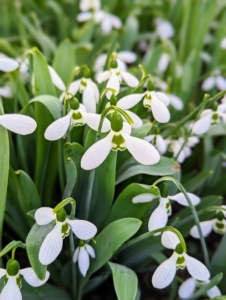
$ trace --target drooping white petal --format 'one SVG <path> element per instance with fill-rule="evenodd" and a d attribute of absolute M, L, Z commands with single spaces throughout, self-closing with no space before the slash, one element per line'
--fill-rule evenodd
<path fill-rule="evenodd" d="M 30 133 L 34 132 L 37 126 L 36 121 L 30 117 L 24 115 L 16 114 L 6 114 L 1 116 L 0 117 L 0 125 L 1 125 L 7 129 L 15 133 L 23 135 L 32 134 Z"/>
<path fill-rule="evenodd" d="M 148 142 L 152 142 L 155 136 L 156 135 L 149 135 L 145 137 L 144 140 Z"/>
<path fill-rule="evenodd" d="M 188 271 L 192 277 L 193 277 L 198 280 L 204 281 L 210 278 L 210 274 L 208 270 L 205 265 L 196 259 L 192 257 L 185 253 L 183 253 L 183 255 L 186 261 L 186 264 Z"/>
<path fill-rule="evenodd" d="M 132 112 L 128 110 L 125 110 L 129 116 L 133 119 L 134 123 L 135 124 L 130 125 L 134 128 L 138 128 L 141 127 L 143 123 L 142 122 L 141 118 L 139 116 Z"/>
<path fill-rule="evenodd" d="M 188 138 L 186 146 L 187 145 L 188 147 L 192 147 L 195 146 L 198 142 L 199 144 L 199 138 L 194 136 L 192 136 Z"/>
<path fill-rule="evenodd" d="M 90 170 L 98 167 L 106 158 L 111 150 L 111 144 L 112 132 L 110 132 L 105 138 L 97 142 L 90 147 L 85 153 L 82 158 L 81 163 L 81 167 L 86 170 Z"/>
<path fill-rule="evenodd" d="M 48 265 L 52 263 L 57 257 L 60 253 L 62 249 L 63 243 L 62 235 L 61 231 L 62 227 L 62 223 L 58 222 L 57 223 L 51 232 L 49 233 L 48 234 L 44 240 L 40 248 L 39 255 L 39 261 L 44 265 Z"/>
<path fill-rule="evenodd" d="M 226 79 L 222 76 L 217 76 L 216 79 L 216 84 L 217 88 L 221 91 L 226 89 Z"/>
<path fill-rule="evenodd" d="M 94 94 L 94 99 L 95 97 L 96 105 L 99 101 L 99 90 L 96 84 L 91 80 L 90 79 L 89 85 L 90 85 L 92 90 Z"/>
<path fill-rule="evenodd" d="M 107 54 L 101 54 L 100 57 L 99 55 L 95 61 L 94 66 L 93 68 L 95 72 L 98 72 L 99 70 L 103 71 L 102 70 L 105 64 L 105 62 L 107 58 Z"/>
<path fill-rule="evenodd" d="M 110 77 L 110 71 L 104 71 L 98 75 L 97 80 L 98 83 L 102 83 L 104 81 L 108 80 Z"/>
<path fill-rule="evenodd" d="M 162 137 L 161 135 L 157 135 L 156 140 L 156 147 L 160 154 L 163 155 L 166 151 L 168 146 L 166 142 Z"/>
<path fill-rule="evenodd" d="M 1 268 L 0 269 L 0 278 L 1 278 L 7 274 L 5 273 L 7 273 L 5 269 Z"/>
<path fill-rule="evenodd" d="M 83 22 L 88 20 L 92 18 L 93 16 L 94 15 L 90 12 L 83 12 L 77 15 L 77 21 L 79 22 Z"/>
<path fill-rule="evenodd" d="M 47 128 L 44 134 L 45 139 L 52 141 L 54 141 L 59 139 L 63 137 L 66 133 L 70 125 L 71 119 L 71 113 L 67 114 L 67 115 L 55 121 L 47 127 Z"/>
<path fill-rule="evenodd" d="M 86 249 L 89 254 L 92 258 L 95 258 L 95 252 L 93 248 L 93 247 L 88 244 L 85 244 Z"/>
<path fill-rule="evenodd" d="M 19 288 L 16 282 L 16 276 L 9 276 L 8 280 L 6 284 L 3 288 L 0 296 L 0 300 L 22 300 L 22 296 Z"/>
<path fill-rule="evenodd" d="M 127 72 L 121 71 L 120 73 L 122 78 L 126 83 L 128 86 L 133 87 L 134 87 L 134 88 L 138 86 L 139 82 L 137 78 L 133 75 Z"/>
<path fill-rule="evenodd" d="M 201 118 L 192 125 L 192 133 L 200 135 L 203 134 L 208 131 L 211 125 L 212 118 L 212 114 L 210 114 L 206 115 L 207 116 Z"/>
<path fill-rule="evenodd" d="M 163 40 L 171 38 L 174 34 L 174 29 L 171 23 L 168 21 L 167 21 L 159 18 L 155 20 L 157 27 L 157 32 L 161 39 L 163 39 Z"/>
<path fill-rule="evenodd" d="M 221 210 L 224 215 L 225 219 L 226 217 L 226 211 L 225 210 Z M 222 208 L 226 209 L 226 205 L 221 205 Z"/>
<path fill-rule="evenodd" d="M 29 268 L 21 269 L 19 272 L 24 278 L 28 284 L 34 287 L 38 287 L 46 283 L 49 278 L 50 274 L 48 271 L 46 271 L 45 278 L 44 280 L 40 280 L 37 276 L 34 271 L 31 267 L 27 267 Z"/>
<path fill-rule="evenodd" d="M 182 101 L 178 96 L 171 94 L 168 95 L 168 96 L 170 100 L 171 105 L 177 110 L 179 110 L 179 111 L 183 109 L 184 105 Z"/>
<path fill-rule="evenodd" d="M 126 143 L 126 147 L 128 150 L 137 161 L 142 164 L 146 165 L 150 165 L 155 164 L 160 160 L 160 156 L 158 152 L 155 148 L 154 146 L 143 140 L 135 137 L 133 137 L 123 133 Z"/>
<path fill-rule="evenodd" d="M 173 255 L 168 259 L 161 264 L 156 270 L 153 275 L 152 279 L 152 283 L 155 288 L 162 289 L 168 286 L 173 280 L 176 273 L 176 266 L 177 254 L 173 253 Z"/>
<path fill-rule="evenodd" d="M 96 111 L 96 102 L 95 95 L 91 87 L 89 86 L 87 86 L 84 91 L 83 93 L 82 100 L 83 98 L 83 103 L 86 108 L 87 112 L 91 113 L 95 113 Z"/>
<path fill-rule="evenodd" d="M 223 38 L 221 41 L 220 46 L 222 49 L 226 49 L 226 38 Z"/>
<path fill-rule="evenodd" d="M 206 292 L 209 298 L 214 298 L 218 296 L 221 296 L 222 295 L 221 292 L 217 286 L 212 287 L 211 289 Z"/>
<path fill-rule="evenodd" d="M 78 255 L 80 250 L 80 247 L 78 246 L 75 251 L 73 255 L 73 262 L 76 263 L 78 259 Z"/>
<path fill-rule="evenodd" d="M 130 64 L 134 62 L 136 60 L 137 56 L 134 52 L 125 50 L 118 52 L 118 54 L 117 55 L 120 60 L 126 63 Z"/>
<path fill-rule="evenodd" d="M 18 62 L 17 62 L 13 59 L 6 57 L 0 57 L 0 71 L 6 72 L 10 72 L 16 70 L 19 66 Z"/>
<path fill-rule="evenodd" d="M 200 226 L 202 231 L 202 233 L 204 237 L 208 236 L 213 229 L 213 224 L 215 221 L 215 219 L 211 220 L 200 222 Z M 197 227 L 195 224 L 191 229 L 190 231 L 190 235 L 195 238 L 200 238 Z"/>
<path fill-rule="evenodd" d="M 141 101 L 145 94 L 145 93 L 141 94 L 134 94 L 126 96 L 122 98 L 117 102 L 117 106 L 120 108 L 125 109 L 129 109 L 131 108 Z"/>
<path fill-rule="evenodd" d="M 6 85 L 4 87 L 0 88 L 0 96 L 4 97 L 5 98 L 11 98 L 12 96 L 12 92 L 10 86 Z"/>
<path fill-rule="evenodd" d="M 70 84 L 68 91 L 68 92 L 73 94 L 74 96 L 78 91 L 81 83 L 81 79 L 74 81 Z"/>
<path fill-rule="evenodd" d="M 101 28 L 103 33 L 106 34 L 110 33 L 112 29 L 112 25 L 111 21 L 110 14 L 104 13 L 104 17 L 103 15 L 101 23 Z"/>
<path fill-rule="evenodd" d="M 150 217 L 149 219 L 148 226 L 148 230 L 151 231 L 161 228 L 165 226 L 166 226 L 168 220 L 168 216 L 165 208 L 158 206 L 153 212 Z"/>
<path fill-rule="evenodd" d="M 202 90 L 207 91 L 211 90 L 214 86 L 215 84 L 215 78 L 212 76 L 211 76 L 207 78 L 203 81 L 201 88 L 202 86 Z"/>
<path fill-rule="evenodd" d="M 84 220 L 71 220 L 67 219 L 68 224 L 70 225 L 73 232 L 78 238 L 83 240 L 87 240 L 95 236 L 97 230 L 96 226 L 92 223 L 88 221 Z"/>
<path fill-rule="evenodd" d="M 139 203 L 145 203 L 150 202 L 154 199 L 158 197 L 158 196 L 155 195 L 150 193 L 142 193 L 144 194 L 140 194 L 134 197 L 133 197 L 132 201 L 134 204 Z"/>
<path fill-rule="evenodd" d="M 123 122 L 123 132 L 124 132 L 129 135 L 131 134 L 132 128 L 127 122 Z"/>
<path fill-rule="evenodd" d="M 151 109 L 154 117 L 158 122 L 163 123 L 167 123 L 170 119 L 170 114 L 168 109 L 157 97 L 154 92 L 151 92 Z"/>
<path fill-rule="evenodd" d="M 160 57 L 159 61 L 158 62 L 158 68 L 159 72 L 165 72 L 167 68 L 170 61 L 170 57 L 169 54 L 165 53 L 163 53 Z"/>
<path fill-rule="evenodd" d="M 166 93 L 159 92 L 155 92 L 155 94 L 160 101 L 166 106 L 168 106 L 170 104 L 170 100 L 168 96 L 169 95 L 164 94 Z"/>
<path fill-rule="evenodd" d="M 63 91 L 67 90 L 66 89 L 66 87 L 64 83 L 57 73 L 52 67 L 48 65 L 48 67 L 53 84 L 60 90 Z"/>
<path fill-rule="evenodd" d="M 98 130 L 99 122 L 100 124 L 101 115 L 97 114 L 89 113 L 83 113 L 84 118 L 89 127 L 90 127 L 96 131 Z M 109 122 L 109 120 L 105 118 L 102 127 L 101 132 L 107 132 L 111 130 L 110 120 Z"/>
<path fill-rule="evenodd" d="M 117 95 L 120 89 L 120 86 L 119 79 L 117 75 L 114 74 L 112 75 L 111 76 L 107 83 L 106 88 L 110 88 L 114 90 L 116 93 Z M 109 91 L 106 94 L 106 96 L 109 100 L 111 97 L 112 93 L 113 92 Z"/>
<path fill-rule="evenodd" d="M 112 15 L 108 15 L 110 16 L 111 23 L 113 27 L 117 29 L 121 28 L 122 24 L 121 20 L 116 16 L 111 14 Z"/>
<path fill-rule="evenodd" d="M 195 279 L 192 277 L 190 277 L 181 284 L 178 290 L 178 294 L 181 299 L 185 299 L 190 297 L 194 292 L 196 287 L 196 279 Z"/>
<path fill-rule="evenodd" d="M 176 247 L 180 242 L 180 241 L 178 237 L 174 232 L 168 231 L 164 231 L 161 238 L 161 242 L 166 248 L 171 249 L 175 249 Z"/>
<path fill-rule="evenodd" d="M 184 206 L 189 206 L 189 205 L 183 193 L 179 193 L 173 196 L 169 196 L 170 199 L 175 201 Z M 200 202 L 200 198 L 194 194 L 190 193 L 187 193 L 187 194 L 189 197 L 191 201 L 194 206 L 198 205 Z"/>
<path fill-rule="evenodd" d="M 88 252 L 86 250 L 84 246 L 82 248 L 81 246 L 79 251 L 78 258 L 78 264 L 81 274 L 85 277 L 90 265 Z"/>
<path fill-rule="evenodd" d="M 34 216 L 37 224 L 40 225 L 44 225 L 48 224 L 52 221 L 56 219 L 56 214 L 53 214 L 53 209 L 49 207 L 43 207 L 38 209 L 37 209 Z"/>

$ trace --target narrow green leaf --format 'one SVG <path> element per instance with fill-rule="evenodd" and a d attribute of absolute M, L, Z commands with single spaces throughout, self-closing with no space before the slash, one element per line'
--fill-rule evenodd
<path fill-rule="evenodd" d="M 185 189 L 189 192 L 193 192 L 200 187 L 205 183 L 206 179 L 214 173 L 210 170 L 204 170 L 200 172 L 195 176 L 191 176 L 193 177 L 189 180 L 186 180 L 186 181 L 183 185 Z"/>
<path fill-rule="evenodd" d="M 119 300 L 134 300 L 136 296 L 137 292 L 138 284 L 138 279 L 136 273 L 132 270 L 122 265 L 116 264 L 117 263 L 108 262 L 112 272 L 115 291 L 117 296 Z"/>
<path fill-rule="evenodd" d="M 77 172 L 76 167 L 73 161 L 70 157 L 68 157 L 64 159 L 65 163 L 66 176 L 67 180 L 66 186 L 64 191 L 63 198 L 64 199 L 71 196 L 73 190 L 77 177 Z"/>

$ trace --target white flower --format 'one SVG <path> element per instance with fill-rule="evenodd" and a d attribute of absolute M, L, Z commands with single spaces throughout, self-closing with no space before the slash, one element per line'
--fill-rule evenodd
<path fill-rule="evenodd" d="M 170 38 L 174 36 L 174 29 L 172 25 L 169 21 L 164 20 L 160 18 L 157 18 L 155 21 L 157 32 L 159 36 L 162 40 L 165 40 Z"/>
<path fill-rule="evenodd" d="M 156 270 L 153 275 L 152 279 L 152 283 L 155 288 L 161 289 L 167 287 L 171 283 L 174 278 L 177 269 L 183 269 L 186 267 L 191 276 L 198 280 L 204 281 L 209 279 L 210 275 L 208 270 L 203 263 L 185 253 L 182 249 L 179 239 L 175 233 L 167 231 L 162 233 L 161 241 L 164 246 L 169 249 L 173 249 L 174 251 L 171 257 L 162 263 Z"/>
<path fill-rule="evenodd" d="M 160 57 L 158 64 L 158 68 L 159 72 L 163 73 L 164 72 L 165 72 L 171 59 L 170 55 L 167 53 L 162 53 L 162 55 Z"/>
<path fill-rule="evenodd" d="M 147 90 L 145 93 L 139 94 L 134 94 L 126 96 L 122 98 L 118 101 L 118 105 L 119 107 L 124 109 L 124 108 L 128 109 L 133 107 L 143 99 L 143 105 L 148 108 L 150 108 L 152 112 L 154 117 L 158 122 L 162 123 L 166 123 L 170 120 L 170 115 L 169 111 L 167 107 L 170 103 L 169 99 L 165 94 L 160 92 L 150 91 Z"/>
<path fill-rule="evenodd" d="M 200 119 L 193 124 L 191 125 L 192 131 L 192 133 L 200 135 L 203 134 L 207 132 L 211 126 L 219 123 L 219 118 L 222 118 L 223 121 L 226 125 L 226 103 L 223 103 L 219 105 L 216 111 L 211 109 L 206 109 L 201 113 L 200 118 Z"/>
<path fill-rule="evenodd" d="M 128 86 L 132 87 L 136 87 L 139 83 L 138 79 L 133 75 L 125 71 L 120 71 L 118 67 L 118 66 L 114 68 L 110 68 L 110 70 L 105 71 L 99 74 L 97 78 L 98 83 L 103 83 L 101 82 L 107 81 L 107 83 L 106 88 L 110 88 L 115 90 L 116 94 L 115 92 L 116 96 L 119 92 L 120 88 L 120 83 L 124 80 Z M 109 90 L 106 94 L 107 98 L 110 99 L 112 92 L 110 91 Z"/>
<path fill-rule="evenodd" d="M 183 163 L 185 159 L 191 155 L 192 153 L 192 152 L 191 148 L 195 146 L 199 141 L 200 140 L 196 137 L 190 136 L 185 144 L 185 139 L 182 137 L 181 137 L 177 140 L 171 140 L 171 142 L 169 146 L 169 151 L 173 152 L 173 156 L 174 158 L 177 157 L 177 161 L 180 163 Z M 179 155 L 178 157 L 178 153 L 180 153 Z M 183 150 L 182 148 L 183 146 Z"/>
<path fill-rule="evenodd" d="M 100 0 L 80 0 L 80 2 L 79 6 L 81 11 L 95 10 L 96 11 L 100 10 L 101 6 Z"/>
<path fill-rule="evenodd" d="M 151 231 L 164 227 L 167 224 L 168 220 L 168 216 L 172 214 L 170 200 L 176 201 L 178 203 L 184 206 L 189 206 L 189 205 L 183 193 L 179 193 L 173 196 L 163 197 L 159 197 L 159 204 L 155 210 L 152 213 L 149 219 L 148 226 L 148 230 Z M 153 199 L 153 195 L 149 193 L 144 193 L 139 195 L 138 195 L 133 198 L 132 201 L 134 204 L 139 203 L 144 203 L 151 202 Z M 198 205 L 200 202 L 200 198 L 195 195 L 191 193 L 187 193 L 191 201 L 194 206 Z M 156 195 L 154 195 L 154 198 L 156 198 Z"/>
<path fill-rule="evenodd" d="M 127 149 L 138 162 L 145 165 L 150 165 L 154 164 L 158 162 L 160 158 L 158 151 L 149 143 L 141 139 L 134 137 L 130 136 L 131 132 L 131 126 L 124 122 L 123 121 L 123 125 L 119 131 L 113 128 L 108 127 L 110 131 L 106 137 L 97 142 L 88 149 L 83 156 L 81 162 L 81 167 L 86 170 L 90 170 L 98 167 L 107 157 L 111 150 L 116 151 L 120 150 L 121 151 Z"/>
<path fill-rule="evenodd" d="M 12 96 L 12 91 L 10 86 L 6 84 L 5 86 L 4 84 L 4 86 L 0 88 L 0 96 L 4 97 L 5 98 L 11 98 Z"/>
<path fill-rule="evenodd" d="M 208 284 L 210 281 L 211 280 L 201 281 L 201 282 L 196 280 L 196 279 L 191 277 L 184 281 L 180 286 L 178 290 L 178 294 L 181 299 L 185 299 L 190 298 L 195 291 L 197 287 L 201 287 Z M 206 292 L 210 299 L 218 296 L 221 296 L 221 293 L 218 287 L 216 286 L 214 286 Z"/>
<path fill-rule="evenodd" d="M 226 79 L 222 76 L 220 75 L 220 71 L 218 70 L 216 70 L 213 74 L 205 79 L 202 84 L 202 88 L 204 91 L 208 91 L 212 89 L 215 86 L 221 91 L 226 89 Z"/>
<path fill-rule="evenodd" d="M 149 135 L 144 138 L 147 142 L 151 142 L 156 148 L 160 154 L 161 155 L 163 155 L 167 150 L 168 144 L 168 140 L 164 140 L 162 136 L 159 134 L 152 134 L 154 135 Z"/>
<path fill-rule="evenodd" d="M 221 41 L 220 46 L 222 49 L 226 49 L 226 37 L 224 37 Z"/>
<path fill-rule="evenodd" d="M 200 53 L 200 57 L 207 63 L 209 63 L 212 59 L 211 55 L 208 53 L 204 51 Z"/>
<path fill-rule="evenodd" d="M 226 215 L 226 211 L 222 210 L 217 210 L 216 212 L 216 216 L 214 219 L 206 221 L 200 222 L 200 225 L 202 233 L 204 237 L 208 236 L 212 231 L 213 229 L 216 233 L 223 234 L 226 232 L 226 219 L 225 221 Z M 195 238 L 199 239 L 200 238 L 198 230 L 196 225 L 195 225 L 191 228 L 190 233 L 190 235 Z M 225 209 L 226 209 L 226 205 L 222 205 L 221 207 Z"/>
<path fill-rule="evenodd" d="M 0 278 L 1 278 L 6 275 L 5 280 L 5 284 L 0 295 L 0 300 L 22 300 L 22 296 L 20 290 L 22 286 L 22 281 L 20 276 L 23 276 L 25 281 L 30 285 L 34 287 L 38 287 L 46 283 L 46 282 L 49 278 L 50 273 L 46 270 L 45 278 L 43 281 L 39 279 L 32 268 L 19 269 L 19 264 L 18 262 L 14 260 L 13 263 L 17 262 L 18 266 L 17 271 L 15 275 L 13 274 L 8 274 L 7 270 L 0 268 Z M 10 269 L 9 272 L 10 273 Z"/>
<path fill-rule="evenodd" d="M 17 69 L 19 66 L 18 62 L 17 62 L 13 59 L 6 56 L 0 56 L 0 71 L 7 72 L 11 72 Z"/>
<path fill-rule="evenodd" d="M 71 125 L 74 126 L 82 126 L 86 124 L 93 129 L 97 131 L 98 129 L 99 124 L 101 116 L 101 115 L 98 114 L 88 113 L 87 114 L 85 106 L 81 104 L 80 103 L 77 109 L 71 109 L 67 115 L 55 121 L 51 124 L 49 125 L 44 134 L 45 138 L 48 140 L 52 141 L 57 140 L 63 137 L 66 133 L 68 129 Z M 109 130 L 110 122 L 106 119 L 105 118 L 102 128 L 102 132 L 105 132 Z"/>
<path fill-rule="evenodd" d="M 34 132 L 37 126 L 36 121 L 30 117 L 24 115 L 16 114 L 5 114 L 0 116 L 0 125 L 13 132 L 18 134 L 25 135 L 29 134 L 33 132 Z"/>
<path fill-rule="evenodd" d="M 76 263 L 78 260 L 78 264 L 81 274 L 85 277 L 90 265 L 89 255 L 90 256 L 93 258 L 95 258 L 95 252 L 93 248 L 89 244 L 83 243 L 83 245 L 77 247 L 74 253 L 73 258 L 74 263 Z"/>
<path fill-rule="evenodd" d="M 101 10 L 100 10 L 93 13 L 91 12 L 85 12 L 78 14 L 77 19 L 79 22 L 83 22 L 93 18 L 95 23 L 98 24 L 100 23 L 102 31 L 105 34 L 107 34 L 111 32 L 113 28 L 117 29 L 121 28 L 122 24 L 121 20 L 116 16 L 112 14 L 107 13 Z"/>
<path fill-rule="evenodd" d="M 170 101 L 170 103 L 175 109 L 180 111 L 181 110 L 184 108 L 184 105 L 182 100 L 177 96 L 173 94 L 166 94 L 168 97 Z"/>
<path fill-rule="evenodd" d="M 57 222 L 52 231 L 48 233 L 43 242 L 40 248 L 39 254 L 39 258 L 40 262 L 44 265 L 48 265 L 52 263 L 57 257 L 61 251 L 63 246 L 63 239 L 70 234 L 69 233 L 71 228 L 73 232 L 79 239 L 86 240 L 90 239 L 96 234 L 97 230 L 96 226 L 90 222 L 85 220 L 71 220 L 66 217 L 66 212 L 63 208 L 56 214 L 53 213 L 53 209 L 48 207 L 42 207 L 35 212 L 35 219 L 38 225 L 44 225 L 48 224 L 53 221 Z"/>

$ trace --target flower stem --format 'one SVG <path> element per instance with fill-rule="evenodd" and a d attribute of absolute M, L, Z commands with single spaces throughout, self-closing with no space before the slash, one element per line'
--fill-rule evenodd
<path fill-rule="evenodd" d="M 71 265 L 72 281 L 72 296 L 74 300 L 78 299 L 76 297 L 77 291 L 76 293 L 77 289 L 77 282 L 76 269 L 75 265 L 73 261 L 73 256 L 75 249 L 73 236 L 73 232 L 71 231 L 70 230 L 69 241 L 70 247 L 71 261 Z"/>
<path fill-rule="evenodd" d="M 89 216 L 91 202 L 93 186 L 94 182 L 95 174 L 95 169 L 92 169 L 90 172 L 89 176 L 88 185 L 86 196 L 84 208 L 84 216 L 83 216 L 85 220 L 88 220 Z"/>

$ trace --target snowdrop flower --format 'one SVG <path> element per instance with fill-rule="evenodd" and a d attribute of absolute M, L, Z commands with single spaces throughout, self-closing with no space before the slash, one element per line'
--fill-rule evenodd
<path fill-rule="evenodd" d="M 101 5 L 100 0 L 80 0 L 80 5 L 79 3 L 80 10 L 84 12 L 85 11 L 92 10 L 97 11 L 101 9 Z"/>
<path fill-rule="evenodd" d="M 30 134 L 35 131 L 35 130 L 37 126 L 36 121 L 30 117 L 24 115 L 16 114 L 5 114 L 0 116 L 0 125 L 13 132 L 18 134 L 25 135 Z"/>
<path fill-rule="evenodd" d="M 55 121 L 47 127 L 46 131 L 45 131 L 44 135 L 46 139 L 52 141 L 57 140 L 63 137 L 66 133 L 68 129 L 71 125 L 74 126 L 82 126 L 86 124 L 93 129 L 97 131 L 98 129 L 99 124 L 101 116 L 101 115 L 86 112 L 86 109 L 84 105 L 80 104 L 78 100 L 74 98 L 69 101 L 71 102 L 70 103 L 71 109 L 67 115 Z M 102 132 L 105 132 L 109 130 L 110 123 L 106 118 L 103 123 Z"/>
<path fill-rule="evenodd" d="M 48 271 L 46 271 L 45 278 L 42 282 L 37 276 L 32 268 L 30 268 L 20 269 L 20 266 L 17 260 L 13 259 L 9 259 L 7 263 L 6 270 L 1 268 L 0 269 L 0 277 L 1 279 L 4 275 L 5 277 L 4 286 L 0 295 L 0 299 L 5 300 L 22 300 L 22 296 L 20 290 L 22 286 L 22 281 L 21 276 L 23 276 L 25 281 L 30 285 L 34 287 L 38 287 L 42 285 L 49 279 L 49 275 L 50 275 Z"/>
<path fill-rule="evenodd" d="M 204 91 L 208 91 L 212 89 L 215 86 L 221 91 L 226 89 L 226 79 L 222 76 L 220 75 L 220 71 L 218 70 L 216 70 L 213 74 L 205 79 L 202 84 L 202 88 Z"/>
<path fill-rule="evenodd" d="M 173 157 L 176 158 L 177 156 L 177 160 L 179 163 L 183 163 L 185 159 L 191 155 L 192 153 L 192 152 L 191 148 L 195 146 L 199 141 L 200 140 L 196 137 L 193 136 L 189 137 L 186 143 L 185 144 L 185 139 L 182 137 L 181 137 L 177 140 L 171 140 L 171 142 L 169 146 L 169 151 L 173 152 Z M 183 150 L 182 148 L 183 146 Z M 179 157 L 178 155 L 179 153 Z"/>
<path fill-rule="evenodd" d="M 162 73 L 164 73 L 166 70 L 171 59 L 170 55 L 167 53 L 163 53 L 160 57 L 158 64 L 158 71 Z"/>
<path fill-rule="evenodd" d="M 222 49 L 226 49 L 226 37 L 222 39 L 220 45 L 220 46 Z"/>
<path fill-rule="evenodd" d="M 175 109 L 179 111 L 183 109 L 184 107 L 183 101 L 177 96 L 173 94 L 166 94 L 168 97 L 170 101 L 170 103 Z"/>
<path fill-rule="evenodd" d="M 189 206 L 189 205 L 183 193 L 178 193 L 177 195 L 164 197 L 160 196 L 159 200 L 159 204 L 155 210 L 152 213 L 149 219 L 148 226 L 148 230 L 151 231 L 164 227 L 167 223 L 168 222 L 168 218 L 172 213 L 170 201 L 171 200 L 175 201 L 180 204 L 184 206 Z M 150 202 L 153 200 L 153 195 L 149 193 L 144 193 L 139 195 L 138 195 L 133 198 L 132 201 L 134 204 L 139 203 L 145 203 Z M 200 198 L 195 195 L 191 193 L 187 193 L 191 201 L 194 206 L 198 205 L 200 202 Z M 156 194 L 155 196 L 154 198 L 156 198 Z"/>
<path fill-rule="evenodd" d="M 169 111 L 167 107 L 168 106 L 170 102 L 168 98 L 164 93 L 152 91 L 147 90 L 145 93 L 139 94 L 135 94 L 129 95 L 124 97 L 119 100 L 118 105 L 119 106 L 124 109 L 124 108 L 128 109 L 133 107 L 143 99 L 143 103 L 144 107 L 149 108 L 150 108 L 152 112 L 154 117 L 158 122 L 162 123 L 166 123 L 170 120 L 170 115 Z"/>
<path fill-rule="evenodd" d="M 211 55 L 208 53 L 204 51 L 200 53 L 200 57 L 207 63 L 209 63 L 212 59 Z"/>
<path fill-rule="evenodd" d="M 12 97 L 12 93 L 11 88 L 10 86 L 6 84 L 5 86 L 4 84 L 4 86 L 0 88 L 0 96 L 4 97 L 5 98 L 10 98 Z"/>
<path fill-rule="evenodd" d="M 221 118 L 225 125 L 226 123 L 226 103 L 221 103 L 223 104 L 218 105 L 218 107 L 214 107 L 214 109 L 206 109 L 201 113 L 200 118 L 200 119 L 191 125 L 192 131 L 192 133 L 200 135 L 205 133 L 210 129 L 211 125 L 214 125 L 219 123 L 219 119 Z"/>
<path fill-rule="evenodd" d="M 55 221 L 55 225 L 52 231 L 49 232 L 45 238 L 40 248 L 39 255 L 39 261 L 44 265 L 48 265 L 52 263 L 57 257 L 60 253 L 62 249 L 63 245 L 63 239 L 68 236 L 71 229 L 78 239 L 87 240 L 92 238 L 96 234 L 97 230 L 96 226 L 90 222 L 85 220 L 71 220 L 66 217 L 66 212 L 63 208 L 59 210 L 56 214 L 53 213 L 53 209 L 49 207 L 43 207 L 36 210 L 35 215 L 35 219 L 37 224 L 42 226 L 48 224 L 53 221 Z"/>
<path fill-rule="evenodd" d="M 204 237 L 208 236 L 212 231 L 213 230 L 217 233 L 221 234 L 223 235 L 226 231 L 226 211 L 222 210 L 218 210 L 217 212 L 216 210 L 216 216 L 214 219 L 206 221 L 200 222 L 200 226 Z M 195 238 L 199 239 L 200 238 L 197 227 L 195 224 L 191 229 L 190 231 L 190 235 Z M 226 209 L 226 205 L 222 205 L 221 207 L 225 209 Z"/>
<path fill-rule="evenodd" d="M 174 29 L 172 25 L 169 21 L 164 20 L 160 18 L 157 18 L 155 21 L 157 32 L 161 40 L 166 40 L 174 36 Z"/>
<path fill-rule="evenodd" d="M 6 56 L 5 55 L 1 55 L 0 58 L 0 71 L 7 72 L 11 72 L 17 69 L 19 66 L 18 62 L 13 59 Z"/>
<path fill-rule="evenodd" d="M 81 167 L 86 170 L 90 170 L 98 167 L 106 158 L 111 150 L 116 151 L 124 151 L 126 148 L 138 162 L 145 165 L 150 165 L 154 164 L 158 162 L 160 158 L 158 151 L 150 144 L 145 141 L 135 137 L 130 136 L 131 132 L 131 126 L 127 123 L 123 121 L 121 116 L 118 112 L 112 115 L 111 122 L 111 126 L 108 127 L 110 131 L 106 137 L 97 142 L 88 149 L 83 156 L 81 162 Z"/>
<path fill-rule="evenodd" d="M 76 249 L 74 253 L 73 258 L 74 263 L 78 262 L 79 269 L 82 275 L 85 277 L 90 265 L 89 255 L 90 256 L 93 258 L 95 258 L 95 252 L 93 248 L 89 244 L 85 243 L 82 241 L 80 241 L 79 245 Z"/>
<path fill-rule="evenodd" d="M 198 280 L 205 281 L 209 279 L 210 275 L 208 270 L 203 263 L 185 253 L 183 250 L 178 237 L 175 233 L 166 231 L 162 233 L 161 241 L 164 246 L 169 249 L 173 249 L 174 251 L 171 257 L 162 263 L 156 270 L 153 275 L 152 279 L 152 283 L 155 288 L 161 289 L 167 287 L 173 280 L 175 276 L 177 269 L 184 269 L 186 266 L 188 271 L 192 277 Z"/>
<path fill-rule="evenodd" d="M 111 32 L 113 28 L 118 29 L 120 29 L 122 25 L 122 23 L 120 19 L 116 16 L 112 14 L 107 13 L 102 10 L 100 10 L 93 13 L 91 12 L 83 12 L 79 14 L 78 14 L 77 18 L 78 22 L 83 22 L 93 18 L 95 23 L 101 25 L 101 27 L 103 34 L 107 34 Z"/>
<path fill-rule="evenodd" d="M 154 135 L 149 135 L 144 138 L 147 142 L 151 142 L 156 148 L 160 154 L 161 155 L 162 155 L 167 151 L 168 143 L 169 143 L 168 140 L 164 140 L 162 136 L 159 134 L 152 134 Z"/>
<path fill-rule="evenodd" d="M 116 96 L 119 92 L 120 88 L 120 83 L 124 80 L 128 86 L 132 87 L 136 87 L 139 83 L 138 79 L 133 75 L 125 71 L 120 71 L 118 67 L 118 64 L 116 60 L 115 60 L 111 62 L 110 70 L 105 71 L 99 74 L 97 78 L 98 83 L 103 83 L 101 82 L 107 81 L 107 83 L 106 88 L 110 88 L 114 90 L 115 90 L 115 94 Z M 113 92 L 109 91 L 106 94 L 107 99 L 108 98 L 109 100 Z"/>
<path fill-rule="evenodd" d="M 181 299 L 185 299 L 190 298 L 195 291 L 196 289 L 208 284 L 211 281 L 209 280 L 203 281 L 199 281 L 194 278 L 191 277 L 184 281 L 180 286 L 178 290 L 178 294 Z M 209 298 L 214 298 L 218 296 L 221 296 L 221 293 L 218 287 L 216 286 L 214 286 L 206 292 Z"/>

